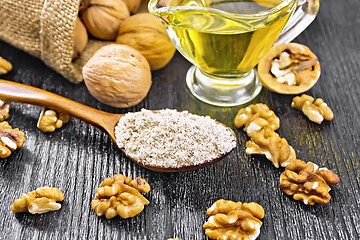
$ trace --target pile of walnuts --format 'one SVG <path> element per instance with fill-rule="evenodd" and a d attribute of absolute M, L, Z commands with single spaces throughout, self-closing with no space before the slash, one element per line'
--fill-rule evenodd
<path fill-rule="evenodd" d="M 88 40 L 88 31 L 92 37 L 102 40 L 115 41 L 119 44 L 124 44 L 132 47 L 140 52 L 148 61 L 152 70 L 157 70 L 165 66 L 171 59 L 175 52 L 175 47 L 169 38 L 163 25 L 156 17 L 149 13 L 137 13 L 143 0 L 83 0 L 80 7 L 79 17 L 75 21 L 75 29 L 74 50 L 73 59 L 77 58 L 86 47 Z"/>

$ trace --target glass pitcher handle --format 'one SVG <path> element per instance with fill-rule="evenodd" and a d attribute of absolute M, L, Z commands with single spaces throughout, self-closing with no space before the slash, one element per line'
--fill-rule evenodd
<path fill-rule="evenodd" d="M 285 43 L 289 43 L 290 42 L 299 35 L 312 23 L 316 16 L 318 12 L 320 5 L 320 0 L 299 0 L 298 6 L 286 25 L 279 37 L 274 45 Z"/>

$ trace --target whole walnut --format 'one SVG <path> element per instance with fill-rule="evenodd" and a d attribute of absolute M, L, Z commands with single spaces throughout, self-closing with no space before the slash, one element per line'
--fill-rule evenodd
<path fill-rule="evenodd" d="M 125 3 L 121 0 L 91 0 L 86 4 L 86 8 L 82 12 L 82 18 L 88 31 L 95 37 L 104 40 L 115 40 L 117 32 L 122 21 L 126 18 L 130 16 L 129 10 Z"/>
<path fill-rule="evenodd" d="M 74 34 L 74 46 L 72 59 L 78 58 L 85 48 L 88 42 L 88 36 L 86 28 L 78 16 L 75 21 Z"/>
<path fill-rule="evenodd" d="M 117 44 L 110 44 L 99 49 L 89 61 L 87 62 L 82 71 L 85 83 L 89 91 L 97 100 L 110 106 L 124 108 L 136 105 L 145 98 L 151 86 L 151 73 L 149 64 L 143 56 L 136 50 L 129 46 Z"/>
<path fill-rule="evenodd" d="M 172 58 L 175 52 L 175 47 L 169 38 L 164 27 L 160 21 L 156 17 L 149 13 L 141 13 L 132 16 L 124 20 L 121 24 L 118 32 L 118 36 L 116 42 L 120 44 L 125 44 L 130 46 L 140 51 L 140 52 L 148 61 L 152 70 L 157 70 L 164 67 Z"/>
<path fill-rule="evenodd" d="M 142 0 L 123 0 L 126 4 L 131 14 L 135 14 L 138 10 L 141 4 Z"/>

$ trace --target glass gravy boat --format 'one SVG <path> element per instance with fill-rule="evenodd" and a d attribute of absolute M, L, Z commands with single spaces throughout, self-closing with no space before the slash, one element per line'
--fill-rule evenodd
<path fill-rule="evenodd" d="M 237 106 L 248 102 L 257 96 L 260 92 L 262 87 L 257 77 L 257 73 L 254 67 L 274 44 L 289 42 L 304 30 L 315 17 L 319 4 L 318 0 L 192 0 L 149 0 L 149 11 L 160 19 L 166 28 L 169 36 L 180 53 L 194 65 L 189 70 L 186 77 L 187 86 L 192 94 L 199 99 L 210 104 L 220 106 Z"/>

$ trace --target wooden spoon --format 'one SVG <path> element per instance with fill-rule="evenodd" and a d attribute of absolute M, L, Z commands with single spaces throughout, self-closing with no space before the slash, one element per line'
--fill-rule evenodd
<path fill-rule="evenodd" d="M 73 116 L 84 121 L 104 129 L 116 144 L 115 131 L 115 127 L 119 121 L 119 119 L 125 114 L 115 114 L 102 111 L 92 108 L 71 100 L 47 91 L 37 88 L 22 84 L 4 80 L 0 80 L 0 99 L 5 101 L 27 103 L 61 111 Z M 218 161 L 227 155 L 228 153 L 220 155 L 212 160 L 199 165 L 182 167 L 180 168 L 168 168 L 145 165 L 141 163 L 136 159 L 129 157 L 125 151 L 121 149 L 131 160 L 141 166 L 154 171 L 165 172 L 175 172 L 193 170 L 210 165 Z M 236 141 L 236 136 L 233 131 L 234 141 Z M 228 128 L 228 127 L 218 122 L 220 124 Z"/>

